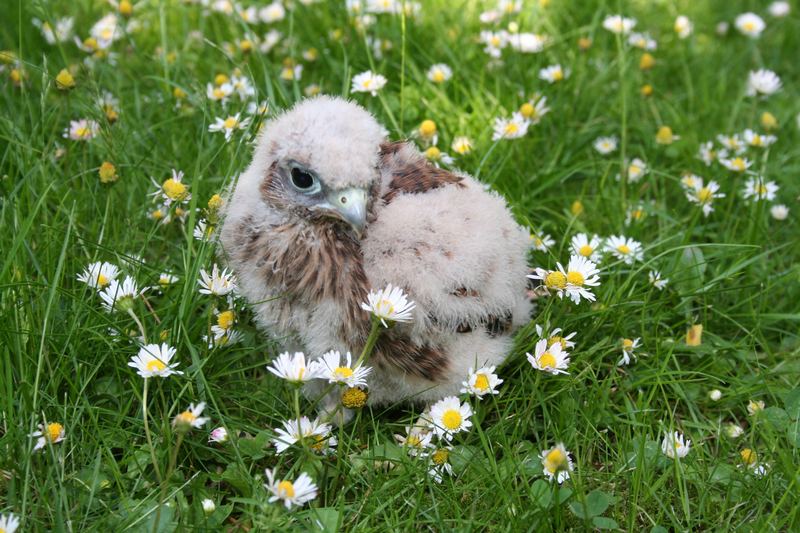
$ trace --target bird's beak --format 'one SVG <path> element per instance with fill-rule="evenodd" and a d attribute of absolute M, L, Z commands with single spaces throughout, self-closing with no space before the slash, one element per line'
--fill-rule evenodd
<path fill-rule="evenodd" d="M 353 228 L 359 237 L 362 236 L 366 223 L 368 195 L 366 190 L 359 188 L 349 188 L 341 190 L 331 191 L 328 195 L 327 199 L 329 204 L 329 208 L 332 214 L 346 222 Z"/>

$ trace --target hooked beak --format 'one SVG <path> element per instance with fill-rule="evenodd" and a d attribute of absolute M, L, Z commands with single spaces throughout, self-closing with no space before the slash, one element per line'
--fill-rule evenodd
<path fill-rule="evenodd" d="M 330 214 L 348 223 L 355 231 L 359 238 L 363 235 L 364 229 L 366 225 L 366 221 L 368 197 L 366 190 L 359 188 L 349 188 L 347 189 L 331 191 L 327 197 L 326 207 Z"/>

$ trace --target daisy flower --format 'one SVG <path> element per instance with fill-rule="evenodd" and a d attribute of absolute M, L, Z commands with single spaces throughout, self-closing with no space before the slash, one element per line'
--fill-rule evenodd
<path fill-rule="evenodd" d="M 192 428 L 201 428 L 210 418 L 200 416 L 204 409 L 206 404 L 203 402 L 196 404 L 190 404 L 188 409 L 178 414 L 173 420 L 173 426 L 184 430 L 188 430 Z"/>
<path fill-rule="evenodd" d="M 754 177 L 748 179 L 745 184 L 743 192 L 743 197 L 746 199 L 752 199 L 756 201 L 763 200 L 771 201 L 775 199 L 775 193 L 778 191 L 779 187 L 774 181 L 765 181 L 763 177 Z"/>
<path fill-rule="evenodd" d="M 96 121 L 87 119 L 80 119 L 78 120 L 70 120 L 70 126 L 64 132 L 63 137 L 76 141 L 87 141 L 91 140 L 99 134 L 99 125 Z"/>
<path fill-rule="evenodd" d="M 743 172 L 747 170 L 753 163 L 746 158 L 738 157 L 732 158 L 720 158 L 719 163 L 726 168 L 732 171 L 737 172 Z"/>
<path fill-rule="evenodd" d="M 662 452 L 668 457 L 673 459 L 685 457 L 690 451 L 691 441 L 684 438 L 685 437 L 676 431 L 672 433 L 667 433 L 662 441 L 661 446 Z"/>
<path fill-rule="evenodd" d="M 495 141 L 502 139 L 515 139 L 524 136 L 527 132 L 530 123 L 518 112 L 514 112 L 511 118 L 507 118 L 499 117 L 495 118 L 492 140 Z"/>
<path fill-rule="evenodd" d="M 712 162 L 716 160 L 717 154 L 715 150 L 713 141 L 708 141 L 701 144 L 699 148 L 697 157 L 703 161 L 707 165 L 705 166 L 710 166 Z"/>
<path fill-rule="evenodd" d="M 188 202 L 191 198 L 187 184 L 183 182 L 184 175 L 183 171 L 172 169 L 170 177 L 160 184 L 151 177 L 151 181 L 157 190 L 149 194 L 155 199 L 162 198 L 165 207 L 170 206 L 173 202 L 182 203 Z"/>
<path fill-rule="evenodd" d="M 509 35 L 506 31 L 501 30 L 496 32 L 488 31 L 481 31 L 479 38 L 480 42 L 486 45 L 484 49 L 485 53 L 494 58 L 500 58 L 503 49 L 508 45 Z"/>
<path fill-rule="evenodd" d="M 211 430 L 208 441 L 209 444 L 213 443 L 220 444 L 226 443 L 229 439 L 229 435 L 227 429 L 221 426 Z"/>
<path fill-rule="evenodd" d="M 772 17 L 779 18 L 787 16 L 791 10 L 789 2 L 785 1 L 774 1 L 769 5 L 768 10 L 769 13 Z"/>
<path fill-rule="evenodd" d="M 573 469 L 573 463 L 569 453 L 565 448 L 562 442 L 549 449 L 540 452 L 540 457 L 542 464 L 544 474 L 550 482 L 555 481 L 560 484 L 569 479 L 570 473 Z"/>
<path fill-rule="evenodd" d="M 657 43 L 655 39 L 653 39 L 649 33 L 643 32 L 645 33 L 631 33 L 628 38 L 628 44 L 637 48 L 648 51 L 652 51 L 657 49 Z"/>
<path fill-rule="evenodd" d="M 351 91 L 354 92 L 368 92 L 373 96 L 377 96 L 378 91 L 382 89 L 387 84 L 387 79 L 381 75 L 370 71 L 366 71 L 353 77 Z"/>
<path fill-rule="evenodd" d="M 15 533 L 19 526 L 20 521 L 18 517 L 11 513 L 7 515 L 0 515 L 0 532 L 7 533 Z"/>
<path fill-rule="evenodd" d="M 297 442 L 303 441 L 309 446 L 317 451 L 323 451 L 330 446 L 335 446 L 336 440 L 334 437 L 330 436 L 331 426 L 316 419 L 312 422 L 308 417 L 304 416 L 297 420 L 294 419 L 283 422 L 283 427 L 274 429 L 277 435 L 272 441 L 275 446 L 278 454 L 282 453 Z"/>
<path fill-rule="evenodd" d="M 740 33 L 751 38 L 759 38 L 766 25 L 761 17 L 751 12 L 747 12 L 737 16 L 734 23 L 735 26 Z"/>
<path fill-rule="evenodd" d="M 132 308 L 135 299 L 141 296 L 148 289 L 146 288 L 139 290 L 134 279 L 127 275 L 121 283 L 116 280 L 112 280 L 99 294 L 103 302 L 103 306 L 106 311 L 111 312 L 115 310 L 126 312 Z"/>
<path fill-rule="evenodd" d="M 739 134 L 725 135 L 721 134 L 717 136 L 717 141 L 726 149 L 736 154 L 741 154 L 745 152 L 747 147 L 743 141 Z M 720 157 L 725 157 L 720 154 Z"/>
<path fill-rule="evenodd" d="M 683 15 L 679 15 L 676 19 L 674 23 L 673 29 L 680 39 L 685 39 L 690 36 L 693 31 L 693 25 L 689 18 Z"/>
<path fill-rule="evenodd" d="M 30 438 L 38 438 L 33 449 L 34 452 L 44 448 L 48 444 L 55 444 L 64 440 L 65 436 L 65 430 L 62 424 L 56 422 L 52 422 L 46 425 L 40 424 L 38 430 L 28 435 Z"/>
<path fill-rule="evenodd" d="M 570 245 L 574 254 L 588 259 L 596 263 L 600 260 L 600 250 L 602 242 L 599 236 L 595 235 L 590 236 L 585 233 L 577 233 L 571 240 Z"/>
<path fill-rule="evenodd" d="M 670 279 L 665 279 L 661 277 L 660 271 L 656 270 L 651 270 L 648 275 L 649 280 L 650 284 L 651 284 L 659 290 L 663 290 L 666 286 Z"/>
<path fill-rule="evenodd" d="M 599 286 L 599 270 L 594 263 L 585 257 L 578 255 L 572 255 L 564 273 L 567 281 L 565 289 L 569 298 L 576 304 L 579 304 L 581 297 L 590 301 L 594 301 L 595 297 L 592 292 L 591 287 Z"/>
<path fill-rule="evenodd" d="M 468 137 L 464 136 L 459 136 L 454 138 L 451 145 L 451 149 L 457 154 L 461 155 L 465 155 L 471 152 L 473 147 L 472 141 Z"/>
<path fill-rule="evenodd" d="M 67 17 L 55 20 L 55 27 L 51 26 L 47 21 L 43 22 L 36 18 L 32 19 L 33 25 L 40 29 L 47 43 L 52 45 L 57 43 L 70 41 L 73 33 L 74 21 L 73 17 Z"/>
<path fill-rule="evenodd" d="M 119 268 L 109 262 L 94 262 L 89 264 L 83 272 L 77 276 L 78 280 L 95 289 L 101 290 L 106 287 L 112 282 L 116 280 L 119 273 Z"/>
<path fill-rule="evenodd" d="M 643 260 L 643 252 L 641 243 L 631 238 L 627 238 L 621 235 L 617 236 L 616 235 L 608 238 L 605 244 L 605 251 L 612 254 L 613 256 L 629 265 L 635 262 Z"/>
<path fill-rule="evenodd" d="M 406 295 L 402 289 L 389 284 L 386 288 L 378 291 L 371 291 L 367 296 L 367 303 L 361 302 L 361 308 L 369 312 L 375 317 L 380 320 L 383 325 L 388 328 L 391 323 L 398 322 L 410 322 L 413 318 L 412 312 L 415 307 L 415 303 L 408 300 Z"/>
<path fill-rule="evenodd" d="M 555 244 L 555 240 L 548 234 L 541 234 L 541 236 L 533 233 L 531 233 L 529 239 L 532 246 L 534 250 L 546 252 Z"/>
<path fill-rule="evenodd" d="M 251 81 L 245 76 L 232 76 L 231 80 L 230 82 L 234 90 L 238 95 L 241 101 L 245 101 L 254 96 L 256 93 Z"/>
<path fill-rule="evenodd" d="M 761 400 L 750 400 L 748 404 L 747 409 L 748 413 L 752 416 L 765 409 L 765 402 Z"/>
<path fill-rule="evenodd" d="M 731 423 L 726 426 L 725 431 L 726 435 L 731 439 L 735 439 L 739 437 L 744 434 L 744 429 L 740 426 L 736 424 Z"/>
<path fill-rule="evenodd" d="M 216 326 L 212 326 L 212 336 L 203 335 L 204 342 L 206 342 L 209 349 L 234 345 L 242 340 L 242 335 L 240 331 L 228 330 L 220 331 Z"/>
<path fill-rule="evenodd" d="M 224 104 L 227 103 L 228 99 L 234 92 L 234 87 L 229 81 L 221 84 L 216 84 L 208 83 L 206 94 L 208 99 L 212 101 L 218 101 Z"/>
<path fill-rule="evenodd" d="M 317 368 L 317 372 L 322 379 L 327 379 L 329 383 L 337 383 L 351 387 L 364 387 L 367 385 L 366 378 L 372 370 L 370 367 L 364 367 L 359 364 L 354 367 L 352 365 L 352 357 L 350 351 L 346 352 L 346 360 L 343 365 L 341 352 L 332 350 L 326 353 L 318 360 L 313 363 Z"/>
<path fill-rule="evenodd" d="M 261 21 L 267 24 L 278 22 L 284 19 L 286 14 L 286 11 L 283 5 L 280 1 L 275 1 L 259 10 L 258 14 Z"/>
<path fill-rule="evenodd" d="M 442 151 L 435 146 L 430 146 L 424 151 L 424 155 L 432 162 L 433 162 L 435 166 L 439 167 L 439 162 L 449 166 L 454 163 L 454 159 L 448 154 Z"/>
<path fill-rule="evenodd" d="M 158 285 L 160 288 L 164 288 L 177 282 L 180 279 L 176 276 L 168 272 L 164 272 L 159 275 L 158 281 Z"/>
<path fill-rule="evenodd" d="M 757 477 L 763 477 L 767 472 L 767 464 L 758 464 L 758 456 L 756 452 L 749 448 L 745 448 L 740 451 L 740 456 L 743 462 L 743 466 L 747 468 Z"/>
<path fill-rule="evenodd" d="M 694 187 L 686 190 L 687 199 L 691 202 L 701 206 L 704 216 L 708 216 L 713 210 L 712 202 L 716 199 L 725 197 L 725 194 L 718 192 L 720 188 L 719 184 L 715 181 L 711 180 L 704 186 L 702 178 L 698 178 L 695 182 Z"/>
<path fill-rule="evenodd" d="M 634 183 L 639 181 L 643 176 L 647 174 L 649 170 L 645 162 L 639 158 L 635 158 L 627 164 L 623 173 L 629 182 Z M 616 177 L 617 181 L 621 179 L 619 173 Z"/>
<path fill-rule="evenodd" d="M 535 324 L 535 330 L 540 339 L 546 339 L 548 348 L 555 344 L 559 344 L 563 352 L 574 347 L 576 343 L 570 340 L 576 336 L 577 332 L 573 332 L 567 335 L 563 335 L 563 331 L 562 328 L 554 328 L 548 335 L 545 330 L 541 325 Z"/>
<path fill-rule="evenodd" d="M 508 43 L 512 49 L 521 53 L 540 53 L 549 42 L 548 36 L 525 32 L 521 32 L 519 33 L 513 33 L 508 36 Z"/>
<path fill-rule="evenodd" d="M 770 209 L 770 213 L 772 217 L 776 220 L 781 221 L 785 220 L 788 216 L 789 212 L 789 208 L 783 204 L 775 204 Z"/>
<path fill-rule="evenodd" d="M 270 504 L 271 503 L 281 500 L 289 511 L 293 506 L 302 506 L 308 502 L 314 500 L 317 495 L 317 487 L 308 474 L 302 472 L 297 479 L 293 482 L 289 480 L 275 480 L 275 470 L 266 469 L 265 471 L 268 481 L 264 486 L 272 495 L 269 499 Z"/>
<path fill-rule="evenodd" d="M 224 119 L 219 117 L 215 118 L 215 122 L 209 126 L 208 131 L 211 132 L 220 132 L 224 133 L 226 142 L 230 140 L 236 130 L 246 129 L 250 123 L 251 119 L 250 118 L 240 119 L 240 112 Z"/>
<path fill-rule="evenodd" d="M 609 136 L 605 137 L 599 137 L 593 142 L 593 146 L 596 151 L 603 155 L 607 155 L 613 152 L 617 149 L 618 143 L 618 138 L 615 136 Z"/>
<path fill-rule="evenodd" d="M 555 64 L 539 70 L 539 79 L 546 81 L 552 84 L 559 82 L 569 77 L 570 71 L 567 69 L 563 69 L 560 64 Z"/>
<path fill-rule="evenodd" d="M 401 446 L 406 447 L 410 456 L 417 456 L 433 446 L 431 441 L 434 434 L 430 428 L 415 425 L 405 427 L 405 435 L 398 434 L 394 434 L 395 439 Z"/>
<path fill-rule="evenodd" d="M 524 103 L 520 106 L 519 113 L 532 125 L 538 124 L 541 120 L 551 109 L 547 106 L 547 97 L 536 94 L 530 101 Z"/>
<path fill-rule="evenodd" d="M 320 377 L 319 373 L 318 366 L 314 364 L 307 364 L 304 352 L 295 352 L 293 356 L 288 352 L 283 352 L 266 368 L 272 373 L 281 378 L 293 383 L 302 383 Z"/>
<path fill-rule="evenodd" d="M 436 483 L 441 483 L 445 474 L 452 476 L 453 474 L 453 468 L 449 461 L 452 446 L 440 446 L 434 451 L 428 454 L 431 464 L 428 473 Z"/>
<path fill-rule="evenodd" d="M 430 409 L 430 416 L 433 426 L 433 430 L 439 438 L 443 438 L 450 441 L 455 433 L 466 431 L 473 425 L 469 419 L 472 414 L 471 406 L 466 402 L 461 404 L 458 398 L 454 396 L 449 396 L 433 404 Z"/>
<path fill-rule="evenodd" d="M 622 351 L 622 355 L 621 359 L 617 362 L 617 366 L 627 366 L 631 360 L 631 356 L 636 357 L 635 351 L 640 345 L 640 338 L 633 339 L 623 338 L 621 343 Z"/>
<path fill-rule="evenodd" d="M 557 343 L 549 344 L 547 339 L 541 339 L 535 344 L 534 354 L 526 353 L 527 359 L 532 366 L 537 370 L 543 371 L 554 375 L 561 374 L 569 374 L 566 370 L 570 362 L 570 358 L 568 353 L 562 350 L 562 343 Z"/>
<path fill-rule="evenodd" d="M 496 366 L 482 367 L 475 371 L 470 366 L 467 381 L 462 382 L 462 387 L 460 392 L 474 395 L 480 398 L 488 394 L 494 395 L 499 394 L 497 387 L 504 381 L 495 374 Z"/>
<path fill-rule="evenodd" d="M 452 75 L 452 70 L 447 64 L 439 63 L 431 66 L 427 72 L 427 77 L 431 82 L 438 83 L 443 83 L 451 79 Z"/>
<path fill-rule="evenodd" d="M 666 145 L 670 145 L 675 141 L 680 139 L 680 136 L 674 135 L 672 130 L 670 126 L 665 125 L 660 127 L 657 131 L 655 138 L 657 144 Z"/>
<path fill-rule="evenodd" d="M 127 366 L 135 368 L 138 374 L 143 378 L 160 377 L 167 377 L 173 374 L 183 375 L 182 371 L 176 370 L 178 363 L 170 363 L 177 350 L 165 343 L 159 344 L 148 344 L 140 347 L 138 354 L 132 357 Z"/>
<path fill-rule="evenodd" d="M 616 34 L 626 34 L 630 32 L 637 23 L 636 19 L 624 17 L 621 15 L 610 15 L 605 18 L 602 24 L 604 29 Z"/>
<path fill-rule="evenodd" d="M 217 296 L 226 296 L 236 289 L 236 279 L 232 272 L 230 273 L 225 269 L 220 271 L 218 265 L 214 264 L 210 275 L 204 268 L 199 271 L 200 277 L 198 283 L 200 286 L 199 293 Z"/>
<path fill-rule="evenodd" d="M 193 230 L 193 237 L 197 240 L 206 241 L 210 240 L 212 236 L 215 229 L 213 225 L 209 225 L 205 219 L 200 219 L 196 224 Z"/>
<path fill-rule="evenodd" d="M 747 96 L 754 96 L 759 95 L 768 96 L 777 92 L 781 89 L 782 83 L 780 79 L 775 72 L 765 69 L 761 69 L 756 71 L 750 71 L 748 76 L 747 85 Z"/>
<path fill-rule="evenodd" d="M 768 147 L 774 143 L 777 139 L 777 137 L 773 135 L 766 135 L 757 133 L 747 128 L 742 135 L 745 141 L 749 146 L 761 148 Z"/>

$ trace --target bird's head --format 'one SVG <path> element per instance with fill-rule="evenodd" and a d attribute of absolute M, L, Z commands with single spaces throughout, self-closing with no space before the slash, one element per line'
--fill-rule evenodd
<path fill-rule="evenodd" d="M 323 96 L 300 102 L 291 109 L 268 123 L 258 143 L 254 161 L 263 172 L 260 190 L 265 200 L 272 208 L 285 211 L 288 216 L 305 218 L 311 223 L 330 221 L 349 226 L 357 236 L 362 234 L 366 225 L 368 205 L 373 192 L 379 183 L 379 148 L 387 133 L 370 113 L 358 105 L 339 98 Z"/>

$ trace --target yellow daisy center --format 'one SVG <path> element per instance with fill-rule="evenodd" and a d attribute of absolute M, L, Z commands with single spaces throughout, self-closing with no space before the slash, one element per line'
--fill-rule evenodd
<path fill-rule="evenodd" d="M 340 366 L 335 369 L 333 373 L 337 378 L 345 379 L 349 378 L 353 376 L 354 372 L 350 367 L 344 366 Z"/>
<path fill-rule="evenodd" d="M 97 284 L 99 287 L 103 287 L 107 286 L 109 283 L 108 277 L 101 273 L 99 273 L 97 279 Z"/>
<path fill-rule="evenodd" d="M 713 196 L 713 194 L 709 187 L 704 187 L 697 192 L 697 198 L 700 202 L 705 203 L 710 202 Z"/>
<path fill-rule="evenodd" d="M 579 249 L 579 254 L 585 257 L 587 257 L 591 256 L 594 250 L 592 246 L 591 246 L 587 244 L 582 246 Z"/>
<path fill-rule="evenodd" d="M 169 178 L 163 183 L 162 188 L 164 192 L 170 199 L 175 200 L 183 200 L 187 195 L 187 190 L 186 186 L 182 183 L 172 178 Z"/>
<path fill-rule="evenodd" d="M 633 349 L 633 340 L 625 338 L 622 342 L 623 348 L 627 351 Z"/>
<path fill-rule="evenodd" d="M 449 450 L 445 449 L 438 449 L 431 457 L 432 461 L 437 465 L 443 465 L 448 461 L 449 457 Z"/>
<path fill-rule="evenodd" d="M 47 437 L 50 442 L 55 442 L 61 434 L 63 430 L 63 426 L 59 423 L 54 422 L 47 425 L 46 429 L 46 433 Z"/>
<path fill-rule="evenodd" d="M 193 423 L 197 418 L 191 411 L 185 411 L 177 415 L 176 420 L 179 423 L 189 425 Z"/>
<path fill-rule="evenodd" d="M 235 315 L 232 310 L 228 310 L 220 313 L 217 318 L 217 323 L 219 327 L 226 330 L 230 328 L 233 324 L 235 319 Z"/>
<path fill-rule="evenodd" d="M 90 134 L 91 129 L 87 126 L 79 126 L 75 131 L 76 138 L 77 137 L 81 138 L 88 137 Z"/>
<path fill-rule="evenodd" d="M 559 336 L 553 336 L 548 339 L 548 347 L 553 346 L 551 345 L 559 344 L 561 345 L 562 349 L 566 349 L 567 346 L 566 341 L 563 337 Z"/>
<path fill-rule="evenodd" d="M 533 105 L 527 102 L 523 104 L 522 105 L 519 110 L 522 115 L 526 118 L 531 118 L 535 113 L 535 109 Z"/>
<path fill-rule="evenodd" d="M 748 22 L 743 23 L 742 28 L 747 32 L 751 32 L 755 30 L 755 23 L 751 21 L 746 21 Z"/>
<path fill-rule="evenodd" d="M 213 98 L 218 100 L 223 98 L 226 96 L 225 91 L 218 87 L 214 88 L 212 92 Z"/>
<path fill-rule="evenodd" d="M 764 143 L 760 135 L 756 134 L 755 134 L 751 140 L 751 144 L 755 146 L 760 146 Z"/>
<path fill-rule="evenodd" d="M 556 358 L 549 351 L 545 351 L 544 353 L 539 356 L 538 363 L 541 368 L 555 368 L 557 365 Z"/>
<path fill-rule="evenodd" d="M 428 119 L 423 121 L 420 125 L 419 130 L 419 134 L 423 137 L 432 137 L 436 133 L 437 129 L 435 122 L 432 120 Z"/>
<path fill-rule="evenodd" d="M 634 175 L 639 174 L 642 170 L 640 166 L 633 164 L 632 163 L 629 167 L 629 174 L 633 174 Z"/>
<path fill-rule="evenodd" d="M 433 146 L 430 146 L 425 152 L 425 154 L 429 159 L 434 160 L 438 160 L 441 156 L 441 152 L 437 147 Z"/>
<path fill-rule="evenodd" d="M 563 72 L 561 69 L 557 69 L 553 72 L 552 76 L 554 81 L 558 81 L 563 80 L 564 76 Z"/>
<path fill-rule="evenodd" d="M 513 122 L 509 122 L 505 127 L 503 132 L 507 135 L 511 135 L 516 134 L 519 130 L 519 125 Z"/>
<path fill-rule="evenodd" d="M 631 253 L 631 251 L 630 247 L 625 244 L 620 244 L 622 245 L 617 246 L 617 250 L 622 254 L 626 255 Z"/>
<path fill-rule="evenodd" d="M 567 280 L 570 284 L 578 286 L 583 286 L 585 279 L 582 273 L 577 271 L 570 271 L 567 275 Z"/>
<path fill-rule="evenodd" d="M 743 159 L 739 157 L 737 157 L 731 162 L 731 166 L 732 166 L 734 170 L 740 171 L 744 171 L 746 169 L 746 165 Z"/>
<path fill-rule="evenodd" d="M 239 123 L 238 119 L 234 117 L 228 117 L 224 122 L 224 127 L 227 129 L 233 129 L 237 127 Z"/>
<path fill-rule="evenodd" d="M 749 448 L 744 448 L 746 449 L 741 450 L 740 455 L 742 459 L 745 464 L 750 465 L 755 464 L 757 460 L 757 456 L 756 452 Z"/>
<path fill-rule="evenodd" d="M 442 417 L 442 422 L 445 427 L 450 430 L 456 430 L 461 426 L 463 419 L 461 415 L 460 411 L 453 409 L 445 411 Z"/>
<path fill-rule="evenodd" d="M 475 382 L 473 388 L 483 391 L 488 390 L 490 387 L 488 378 L 486 374 L 481 373 L 476 375 Z"/>
<path fill-rule="evenodd" d="M 552 271 L 545 276 L 545 285 L 549 288 L 562 289 L 566 287 L 567 277 L 562 273 L 558 271 Z"/>
<path fill-rule="evenodd" d="M 286 499 L 292 498 L 295 496 L 295 492 L 293 482 L 286 480 L 279 482 L 277 489 L 278 497 Z"/>
<path fill-rule="evenodd" d="M 415 447 L 419 447 L 421 443 L 421 441 L 420 437 L 414 434 L 410 434 L 406 439 L 405 442 L 406 445 Z"/>
<path fill-rule="evenodd" d="M 156 220 L 159 220 L 163 218 L 163 213 L 161 209 L 156 209 L 151 213 L 151 217 Z"/>
<path fill-rule="evenodd" d="M 387 299 L 382 299 L 376 307 L 380 314 L 384 316 L 392 316 L 395 311 L 394 307 L 391 301 Z"/>
<path fill-rule="evenodd" d="M 566 455 L 559 448 L 555 448 L 549 451 L 545 457 L 544 464 L 545 468 L 551 473 L 555 473 L 562 468 L 566 460 Z"/>
<path fill-rule="evenodd" d="M 163 362 L 157 359 L 153 359 L 146 364 L 146 370 L 153 372 L 159 372 L 165 370 L 166 366 Z"/>
<path fill-rule="evenodd" d="M 763 184 L 759 184 L 757 190 L 758 194 L 762 196 L 766 195 L 768 191 L 766 186 Z"/>
<path fill-rule="evenodd" d="M 372 78 L 368 78 L 362 81 L 362 87 L 366 89 L 370 89 L 372 86 L 374 81 Z"/>
<path fill-rule="evenodd" d="M 439 69 L 437 69 L 432 73 L 432 77 L 431 75 L 433 81 L 439 83 L 443 82 L 445 80 L 445 76 L 443 72 Z"/>

